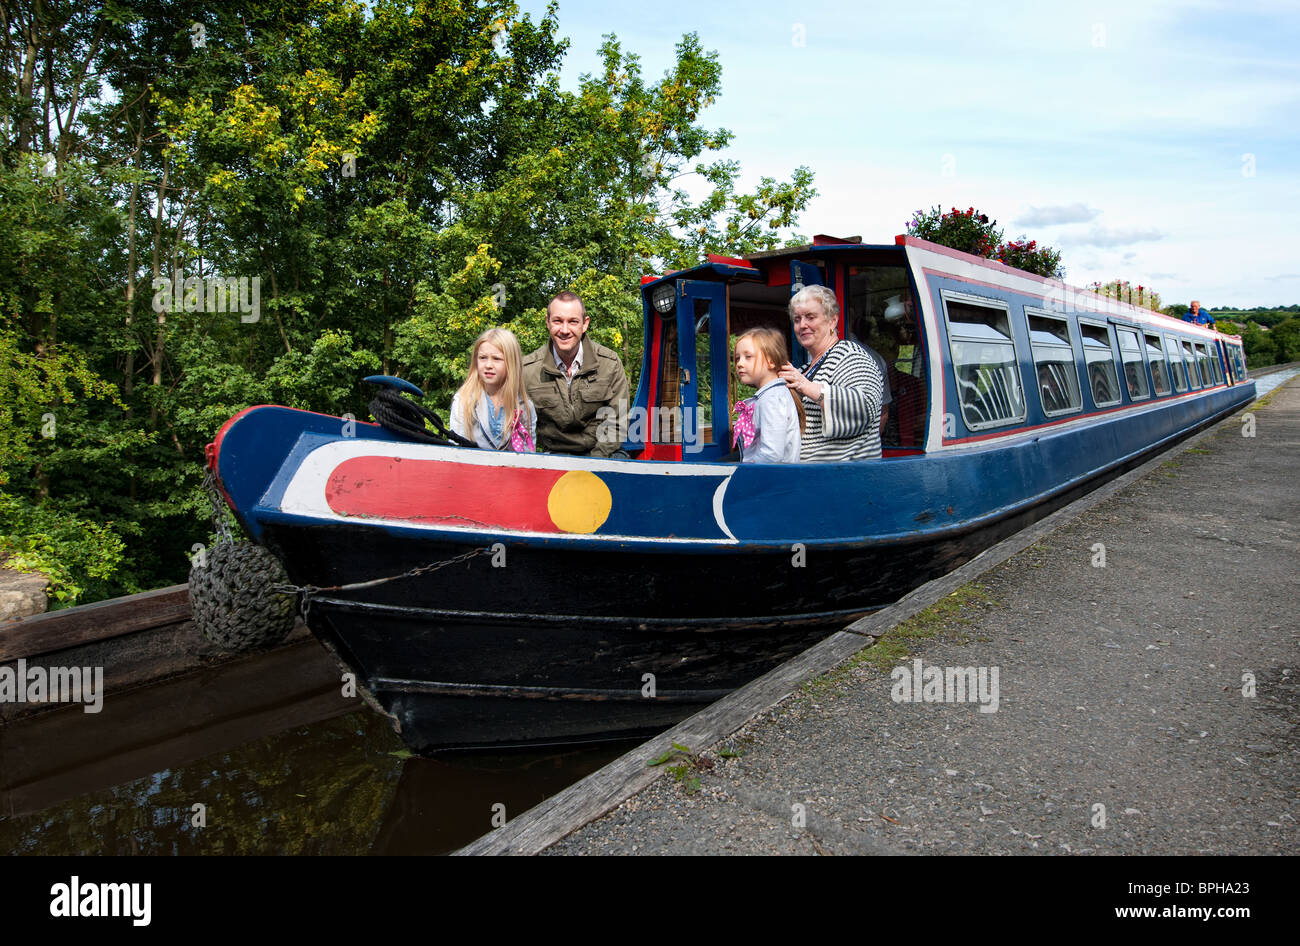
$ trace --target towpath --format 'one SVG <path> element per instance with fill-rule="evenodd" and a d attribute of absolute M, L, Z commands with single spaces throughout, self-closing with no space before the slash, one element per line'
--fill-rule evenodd
<path fill-rule="evenodd" d="M 871 853 L 1294 854 L 1300 813 L 1300 539 L 1300 380 L 1253 409 L 1254 437 L 1247 437 L 1239 414 L 1124 489 L 963 588 L 699 755 L 707 768 L 677 759 L 682 781 L 666 775 L 545 851 L 554 854 L 663 853 Z M 999 668 L 997 712 L 980 712 L 977 703 L 896 702 L 890 669 L 921 667 Z"/>

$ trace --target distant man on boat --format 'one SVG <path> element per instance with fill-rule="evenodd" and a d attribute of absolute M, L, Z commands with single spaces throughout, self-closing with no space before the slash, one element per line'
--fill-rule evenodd
<path fill-rule="evenodd" d="M 624 437 L 598 437 L 597 432 L 609 414 L 600 412 L 605 408 L 614 408 L 620 421 L 617 429 L 625 434 L 629 397 L 629 383 L 620 358 L 615 352 L 591 340 L 586 335 L 590 322 L 581 299 L 572 291 L 564 291 L 555 296 L 548 305 L 546 322 L 550 340 L 523 360 L 523 373 L 528 395 L 537 409 L 537 447 L 546 452 L 619 458 L 628 456 L 622 449 Z"/>
<path fill-rule="evenodd" d="M 1200 325 L 1215 324 L 1217 320 L 1207 311 L 1202 309 L 1199 300 L 1192 300 L 1189 311 L 1183 315 L 1183 320 L 1187 321 Z"/>

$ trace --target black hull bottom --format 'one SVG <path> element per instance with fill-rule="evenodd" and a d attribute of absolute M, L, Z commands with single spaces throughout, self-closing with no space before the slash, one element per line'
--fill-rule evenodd
<path fill-rule="evenodd" d="M 766 556 L 670 555 L 610 552 L 600 556 L 561 551 L 510 549 L 507 568 L 494 570 L 486 555 L 422 577 L 395 581 L 358 593 L 323 593 L 311 602 L 308 623 L 393 719 L 404 740 L 416 751 L 583 742 L 642 735 L 668 728 L 862 616 L 896 600 L 914 587 L 957 568 L 985 548 L 1074 497 L 941 541 L 811 553 L 805 568 L 793 567 L 791 552 Z M 281 530 L 268 529 L 267 541 L 289 564 L 294 583 L 324 586 L 400 573 L 417 565 L 462 554 L 468 547 L 405 542 L 388 535 L 366 538 L 351 529 Z M 489 581 L 548 591 L 526 602 L 528 609 L 483 613 L 467 593 Z M 349 572 L 344 563 L 367 562 L 366 575 Z M 656 576 L 656 594 L 645 594 L 648 575 Z M 594 593 L 582 583 L 598 574 Z"/>

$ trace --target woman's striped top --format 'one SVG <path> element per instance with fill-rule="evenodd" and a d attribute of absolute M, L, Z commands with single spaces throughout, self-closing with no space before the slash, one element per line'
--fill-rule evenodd
<path fill-rule="evenodd" d="M 884 379 L 877 364 L 863 348 L 850 340 L 838 340 L 822 358 L 805 372 L 810 380 L 826 386 L 824 399 L 821 404 L 804 397 L 807 424 L 802 440 L 801 461 L 842 461 L 862 459 L 877 459 L 881 457 L 880 418 Z"/>

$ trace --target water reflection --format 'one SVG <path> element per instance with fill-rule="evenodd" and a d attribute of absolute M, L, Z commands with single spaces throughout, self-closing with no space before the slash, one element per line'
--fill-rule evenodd
<path fill-rule="evenodd" d="M 39 812 L 0 819 L 0 852 L 49 855 L 108 854 L 131 855 L 228 854 L 441 854 L 457 849 L 492 828 L 493 805 L 504 805 L 505 817 L 512 818 L 624 752 L 630 744 L 606 744 L 593 748 L 501 753 L 467 753 L 431 759 L 411 758 L 385 719 L 366 709 L 349 715 L 269 735 L 231 750 L 80 796 Z"/>

